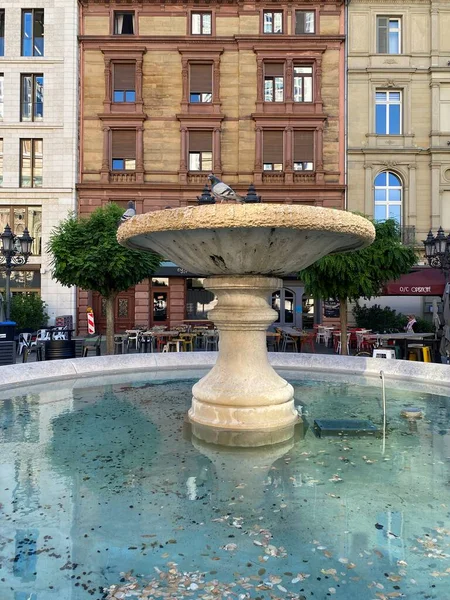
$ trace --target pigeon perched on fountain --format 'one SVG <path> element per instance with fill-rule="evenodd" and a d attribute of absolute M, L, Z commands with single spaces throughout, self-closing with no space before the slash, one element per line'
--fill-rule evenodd
<path fill-rule="evenodd" d="M 239 202 L 245 202 L 244 198 L 238 194 L 228 185 L 211 173 L 208 178 L 211 184 L 211 191 L 214 196 L 221 202 L 233 200 Z"/>
<path fill-rule="evenodd" d="M 129 201 L 127 207 L 128 205 L 127 209 L 122 216 L 119 221 L 119 225 L 120 225 L 124 223 L 131 218 L 136 215 L 136 213 L 135 206 L 133 201 Z"/>

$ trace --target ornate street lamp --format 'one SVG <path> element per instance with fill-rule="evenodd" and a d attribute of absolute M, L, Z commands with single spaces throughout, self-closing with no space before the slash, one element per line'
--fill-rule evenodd
<path fill-rule="evenodd" d="M 430 229 L 427 238 L 423 242 L 425 249 L 425 255 L 431 267 L 440 269 L 443 273 L 445 278 L 445 282 L 448 283 L 450 279 L 450 233 L 447 237 L 441 226 L 439 229 L 435 237 Z"/>
<path fill-rule="evenodd" d="M 6 320 L 10 320 L 10 279 L 12 270 L 13 270 L 27 263 L 29 257 L 32 253 L 31 249 L 34 238 L 30 236 L 26 227 L 21 237 L 14 234 L 8 224 L 7 224 L 3 232 L 0 236 L 1 244 L 0 253 L 0 269 L 4 269 L 6 276 L 6 284 L 5 288 L 6 304 Z"/>

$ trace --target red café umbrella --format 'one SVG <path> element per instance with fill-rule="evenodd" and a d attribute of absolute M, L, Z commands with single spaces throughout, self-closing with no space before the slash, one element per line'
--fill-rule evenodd
<path fill-rule="evenodd" d="M 382 295 L 429 296 L 442 296 L 444 292 L 445 281 L 443 273 L 438 269 L 434 269 L 430 267 L 425 268 L 403 275 L 398 279 L 394 281 L 390 281 L 383 289 Z"/>

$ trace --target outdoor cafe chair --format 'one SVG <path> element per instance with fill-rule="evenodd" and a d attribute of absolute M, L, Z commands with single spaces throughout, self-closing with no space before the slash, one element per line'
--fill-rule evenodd
<path fill-rule="evenodd" d="M 82 357 L 87 357 L 90 350 L 91 351 L 95 352 L 96 357 L 101 355 L 101 347 L 102 335 L 95 335 L 91 337 L 86 337 L 83 343 Z"/>
<path fill-rule="evenodd" d="M 30 347 L 31 345 L 31 341 L 32 337 L 31 333 L 20 333 L 18 338 L 17 355 L 21 355 L 24 350 L 25 349 Z"/>
<path fill-rule="evenodd" d="M 180 333 L 179 336 L 182 342 L 183 350 L 185 352 L 189 351 L 193 352 L 194 350 L 194 342 L 196 337 L 194 334 L 184 333 Z"/>
<path fill-rule="evenodd" d="M 289 345 L 291 346 L 293 350 L 298 351 L 297 340 L 293 337 L 290 336 L 284 332 L 282 332 L 282 350 L 284 353 Z"/>
<path fill-rule="evenodd" d="M 301 343 L 301 347 L 302 351 L 305 351 L 308 346 L 311 351 L 311 352 L 315 353 L 316 349 L 315 348 L 316 335 L 313 331 L 313 333 L 309 333 L 302 337 Z"/>
<path fill-rule="evenodd" d="M 205 341 L 205 350 L 207 351 L 209 350 L 216 351 L 218 350 L 219 334 L 215 332 L 211 332 L 213 333 L 206 333 L 204 337 Z"/>
<path fill-rule="evenodd" d="M 135 348 L 138 352 L 139 351 L 141 340 L 141 332 L 138 330 L 128 330 L 126 331 L 127 337 L 127 350 L 128 352 L 133 343 Z"/>

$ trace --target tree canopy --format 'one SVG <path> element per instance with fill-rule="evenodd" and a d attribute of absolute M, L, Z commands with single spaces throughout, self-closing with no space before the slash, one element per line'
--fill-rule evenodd
<path fill-rule="evenodd" d="M 117 294 L 130 288 L 149 276 L 159 266 L 160 258 L 156 253 L 134 251 L 120 245 L 116 240 L 117 225 L 123 213 L 122 209 L 113 203 L 95 210 L 88 218 L 71 215 L 63 221 L 52 231 L 47 249 L 52 255 L 52 277 L 64 286 L 76 286 L 86 290 L 99 292 L 107 301 L 107 337 L 112 338 L 114 331 L 114 317 L 113 304 Z M 106 340 L 110 351 L 114 341 L 109 344 Z M 108 300 L 112 303 L 108 311 Z"/>
<path fill-rule="evenodd" d="M 354 301 L 361 297 L 368 299 L 379 295 L 383 287 L 388 281 L 397 279 L 403 274 L 408 273 L 410 268 L 415 264 L 417 257 L 413 247 L 402 245 L 399 226 L 395 220 L 391 219 L 381 222 L 374 222 L 376 233 L 376 238 L 373 244 L 359 251 L 330 255 L 323 258 L 300 272 L 299 276 L 305 284 L 305 292 L 315 297 L 324 299 L 333 298 L 340 301 L 341 309 L 341 326 L 342 336 L 346 331 L 346 306 L 348 300 Z"/>
<path fill-rule="evenodd" d="M 159 266 L 160 258 L 157 254 L 131 250 L 119 244 L 116 238 L 117 224 L 124 211 L 115 204 L 110 204 L 95 210 L 87 219 L 71 215 L 57 226 L 51 233 L 48 250 L 52 255 L 52 277 L 65 286 L 77 286 L 83 289 L 96 291 L 106 298 L 115 293 L 126 290 L 146 278 Z"/>

